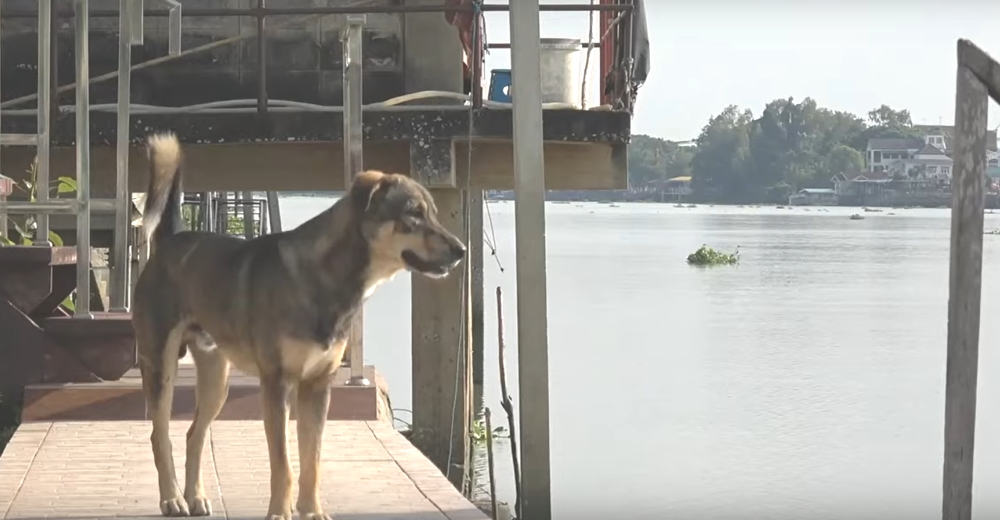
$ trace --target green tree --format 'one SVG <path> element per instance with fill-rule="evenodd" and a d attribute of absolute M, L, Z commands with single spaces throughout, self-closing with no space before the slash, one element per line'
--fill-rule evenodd
<path fill-rule="evenodd" d="M 911 116 L 908 110 L 895 110 L 884 104 L 879 107 L 868 111 L 868 120 L 871 126 L 878 127 L 912 127 L 912 121 Z"/>
<path fill-rule="evenodd" d="M 749 110 L 741 110 L 737 105 L 730 105 L 718 115 L 711 118 L 697 139 L 697 149 L 691 161 L 692 175 L 692 188 L 707 197 L 724 201 L 750 200 L 754 196 L 753 192 L 754 184 L 748 175 L 751 171 L 749 132 L 752 114 Z"/>
<path fill-rule="evenodd" d="M 690 147 L 681 146 L 677 143 L 642 134 L 634 134 L 629 146 L 629 179 L 630 185 L 637 187 L 654 180 L 661 180 L 691 174 L 690 164 L 693 156 L 693 152 Z"/>
<path fill-rule="evenodd" d="M 864 154 L 859 151 L 844 144 L 840 144 L 833 148 L 825 159 L 825 172 L 830 174 L 831 177 L 839 173 L 862 170 L 865 165 Z"/>

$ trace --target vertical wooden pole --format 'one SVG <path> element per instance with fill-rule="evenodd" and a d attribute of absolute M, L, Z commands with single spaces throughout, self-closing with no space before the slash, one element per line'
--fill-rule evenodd
<path fill-rule="evenodd" d="M 483 190 L 472 190 L 469 196 L 470 209 L 470 242 L 467 246 L 469 253 L 468 259 L 471 269 L 471 303 L 472 321 L 471 325 L 472 355 L 472 384 L 479 388 L 483 385 L 485 364 L 484 321 L 484 247 L 483 214 L 484 194 Z"/>
<path fill-rule="evenodd" d="M 946 520 L 971 520 L 979 337 L 981 303 L 986 144 L 988 101 L 986 88 L 966 66 L 967 41 L 960 41 L 958 45 L 958 69 L 957 73 L 952 215 L 946 379 L 945 441 L 942 518 Z"/>
<path fill-rule="evenodd" d="M 523 517 L 528 520 L 551 520 L 549 404 L 545 219 L 544 203 L 545 195 L 540 55 L 539 6 L 538 0 L 522 0 L 510 3 L 510 14 L 515 194 L 516 269 L 520 424 L 521 428 Z"/>

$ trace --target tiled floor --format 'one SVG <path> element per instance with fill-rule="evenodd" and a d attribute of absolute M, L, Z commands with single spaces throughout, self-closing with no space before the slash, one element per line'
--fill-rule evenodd
<path fill-rule="evenodd" d="M 21 426 L 0 460 L 0 518 L 24 520 L 46 518 L 88 519 L 105 518 L 150 518 L 159 516 L 156 476 L 149 440 L 151 429 L 149 421 L 133 422 L 85 422 L 28 423 Z M 323 447 L 323 474 L 321 486 L 325 510 L 340 520 L 484 520 L 488 518 L 461 496 L 434 465 L 386 422 L 332 421 L 327 424 Z M 219 421 L 213 424 L 203 463 L 206 490 L 212 502 L 214 518 L 259 520 L 265 517 L 269 491 L 268 455 L 261 421 Z M 173 450 L 182 487 L 186 421 L 171 423 Z M 298 474 L 297 447 L 292 433 L 289 448 L 294 472 Z"/>

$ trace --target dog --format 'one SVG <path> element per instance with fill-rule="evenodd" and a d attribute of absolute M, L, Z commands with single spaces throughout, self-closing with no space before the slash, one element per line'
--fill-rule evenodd
<path fill-rule="evenodd" d="M 462 262 L 467 246 L 439 222 L 433 197 L 422 185 L 404 175 L 367 171 L 358 174 L 345 193 L 332 207 L 293 230 L 247 239 L 205 232 L 186 231 L 181 212 L 183 151 L 174 133 L 164 133 L 147 138 L 150 175 L 142 224 L 151 245 L 151 255 L 136 284 L 132 307 L 143 390 L 153 427 L 151 442 L 158 479 L 161 512 L 165 516 L 204 516 L 212 513 L 202 482 L 201 461 L 206 433 L 227 399 L 230 367 L 259 378 L 262 410 L 270 463 L 270 499 L 267 515 L 268 520 L 290 520 L 292 478 L 286 440 L 290 397 L 295 397 L 300 464 L 299 491 L 295 507 L 303 520 L 330 520 L 321 507 L 319 493 L 321 442 L 329 407 L 331 379 L 342 361 L 352 320 L 378 285 L 404 270 L 434 278 L 444 277 Z M 168 432 L 178 361 L 190 350 L 196 366 L 196 411 L 187 435 L 185 488 L 182 495 L 176 478 Z"/>

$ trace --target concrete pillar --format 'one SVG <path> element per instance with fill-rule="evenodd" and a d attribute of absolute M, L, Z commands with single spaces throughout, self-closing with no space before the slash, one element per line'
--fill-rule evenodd
<path fill-rule="evenodd" d="M 469 290 L 470 283 L 463 283 L 464 265 L 444 280 L 431 280 L 415 274 L 412 278 L 412 383 L 413 443 L 445 473 L 456 487 L 463 491 L 467 483 L 471 397 L 471 359 L 468 298 L 463 297 Z M 456 28 L 446 21 L 444 13 L 410 13 L 404 15 L 404 64 L 407 93 L 429 90 L 461 92 L 463 84 L 463 52 Z M 463 192 L 457 189 L 433 189 L 433 193 L 441 221 L 450 230 L 464 236 L 467 226 Z M 444 5 L 444 0 L 409 0 L 408 4 Z M 453 100 L 425 100 L 421 104 L 456 104 Z M 446 172 L 427 172 L 427 176 L 438 176 Z M 411 162 L 420 160 L 411 156 Z M 418 179 L 426 183 L 429 179 Z"/>

